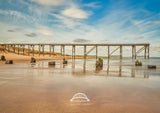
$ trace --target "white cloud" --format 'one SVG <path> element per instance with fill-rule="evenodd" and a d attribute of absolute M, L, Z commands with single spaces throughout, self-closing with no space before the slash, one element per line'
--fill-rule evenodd
<path fill-rule="evenodd" d="M 61 12 L 61 13 L 66 16 L 69 17 L 73 18 L 84 19 L 88 18 L 89 14 L 83 10 L 75 8 L 68 8 L 64 10 Z"/>
<path fill-rule="evenodd" d="M 50 14 L 55 17 L 57 18 L 52 21 L 55 22 L 59 22 L 57 23 L 58 27 L 65 28 L 73 29 L 74 28 L 78 26 L 81 26 L 82 24 L 80 20 L 78 19 L 79 20 L 71 18 L 58 14 Z"/>
<path fill-rule="evenodd" d="M 100 7 L 99 2 L 90 2 L 92 3 L 84 4 L 85 7 L 97 8 L 100 8 L 101 6 Z"/>
<path fill-rule="evenodd" d="M 52 6 L 58 6 L 64 4 L 64 0 L 29 0 L 36 3 L 37 3 L 41 5 Z"/>
<path fill-rule="evenodd" d="M 160 24 L 160 21 L 155 21 L 152 23 L 156 24 Z"/>
<path fill-rule="evenodd" d="M 20 12 L 12 10 L 0 10 L 0 14 L 4 15 L 7 16 L 5 15 L 10 16 L 14 16 L 18 18 L 25 19 L 26 19 L 26 15 L 27 17 L 31 17 L 30 16 L 23 14 Z"/>
<path fill-rule="evenodd" d="M 54 36 L 54 34 L 53 30 L 52 30 L 49 28 L 45 26 L 38 26 L 38 29 L 36 31 L 37 33 L 48 36 Z"/>

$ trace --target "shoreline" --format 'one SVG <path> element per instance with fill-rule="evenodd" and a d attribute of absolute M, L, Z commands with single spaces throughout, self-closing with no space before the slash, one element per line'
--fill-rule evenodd
<path fill-rule="evenodd" d="M 34 56 L 32 54 L 31 56 L 19 54 L 19 55 L 14 53 L 2 52 L 0 52 L 0 56 L 4 55 L 7 61 L 8 60 L 13 60 L 13 63 L 30 63 L 31 58 L 33 57 L 35 58 L 37 62 L 47 60 L 62 60 L 64 58 L 67 60 L 68 59 L 72 59 L 72 56 L 66 55 L 65 58 L 62 54 L 62 57 L 61 55 L 57 55 L 57 54 L 53 56 L 51 56 L 47 54 L 43 56 L 43 55 L 38 56 L 40 55 L 38 54 L 34 54 Z M 75 59 L 83 59 L 83 57 L 77 56 L 76 55 Z M 0 61 L 0 64 L 5 64 L 5 61 Z M 92 57 L 87 57 L 87 59 L 90 58 Z"/>

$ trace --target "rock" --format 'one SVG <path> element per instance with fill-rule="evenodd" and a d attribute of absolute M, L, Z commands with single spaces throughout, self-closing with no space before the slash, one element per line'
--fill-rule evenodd
<path fill-rule="evenodd" d="M 6 61 L 5 56 L 3 54 L 1 57 L 1 61 Z"/>
<path fill-rule="evenodd" d="M 9 64 L 13 64 L 13 60 L 8 60 L 4 63 Z"/>
<path fill-rule="evenodd" d="M 96 68 L 101 67 L 102 69 L 103 65 L 103 59 L 99 58 L 97 62 L 96 60 Z"/>
<path fill-rule="evenodd" d="M 56 65 L 55 61 L 51 61 L 53 62 L 49 62 L 48 65 L 56 66 L 54 65 Z"/>
<path fill-rule="evenodd" d="M 141 62 L 137 60 L 136 59 L 135 66 L 142 66 L 142 62 Z"/>
<path fill-rule="evenodd" d="M 32 57 L 31 59 L 31 63 L 36 63 L 36 59 Z"/>
<path fill-rule="evenodd" d="M 68 63 L 67 59 L 66 61 L 64 57 L 63 62 L 63 64 L 67 64 Z"/>
<path fill-rule="evenodd" d="M 148 69 L 156 69 L 156 65 L 148 65 Z"/>

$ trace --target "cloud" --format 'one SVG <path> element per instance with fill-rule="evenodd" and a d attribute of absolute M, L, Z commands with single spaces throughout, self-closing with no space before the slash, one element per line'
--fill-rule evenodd
<path fill-rule="evenodd" d="M 85 19 L 88 18 L 89 14 L 83 10 L 75 8 L 68 8 L 64 10 L 60 13 L 68 17 L 81 19 Z"/>
<path fill-rule="evenodd" d="M 90 40 L 82 39 L 74 39 L 73 42 L 76 43 L 85 43 L 90 42 Z"/>
<path fill-rule="evenodd" d="M 24 28 L 17 28 L 13 29 L 9 29 L 8 32 L 15 32 L 24 30 Z"/>
<path fill-rule="evenodd" d="M 64 1 L 66 0 L 30 0 L 30 1 L 37 3 L 41 5 L 52 6 L 58 6 L 64 4 Z"/>
<path fill-rule="evenodd" d="M 96 8 L 100 8 L 101 6 L 98 4 L 101 2 L 92 2 L 90 3 L 82 5 L 86 7 Z"/>
<path fill-rule="evenodd" d="M 8 32 L 17 32 L 14 30 L 8 30 Z"/>
<path fill-rule="evenodd" d="M 31 33 L 29 34 L 25 34 L 26 36 L 31 37 L 36 37 L 37 36 L 36 33 Z"/>
<path fill-rule="evenodd" d="M 52 21 L 56 23 L 54 24 L 57 24 L 58 27 L 62 29 L 65 28 L 73 29 L 78 26 L 81 26 L 82 25 L 81 20 L 67 17 L 63 15 L 59 14 L 50 14 L 56 18 Z"/>
<path fill-rule="evenodd" d="M 48 36 L 54 36 L 53 30 L 52 30 L 49 28 L 45 26 L 38 26 L 37 30 L 36 31 L 37 33 Z"/>
<path fill-rule="evenodd" d="M 39 21 L 40 19 L 33 16 L 34 15 L 30 15 L 20 12 L 22 11 L 8 10 L 1 10 L 0 8 L 0 15 L 3 15 L 6 20 L 4 20 L 4 22 L 7 21 L 7 24 L 9 20 L 9 23 L 16 24 L 28 25 L 30 25 L 28 24 L 33 25 L 33 23 L 35 23 Z"/>
<path fill-rule="evenodd" d="M 152 23 L 156 24 L 160 24 L 160 21 L 155 21 Z"/>

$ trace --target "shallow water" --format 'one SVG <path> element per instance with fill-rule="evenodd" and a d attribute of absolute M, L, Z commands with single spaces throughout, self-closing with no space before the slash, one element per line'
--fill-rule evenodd
<path fill-rule="evenodd" d="M 48 61 L 42 61 L 35 64 L 24 64 L 2 65 L 0 67 L 0 113 L 66 113 L 107 113 L 105 112 L 114 113 L 159 113 L 160 111 L 159 105 L 160 105 L 160 59 L 141 60 L 144 66 L 140 67 L 135 67 L 134 64 L 135 61 L 130 59 L 118 60 L 114 59 L 111 60 L 105 59 L 104 62 L 103 70 L 97 71 L 95 68 L 96 59 L 89 59 L 85 60 L 79 59 L 74 61 L 70 60 L 67 65 L 63 65 L 61 60 L 56 60 L 56 67 L 48 66 Z M 88 102 L 71 102 L 70 99 L 77 93 L 83 93 L 91 100 Z M 147 67 L 148 64 L 157 64 L 157 69 L 148 70 Z"/>

